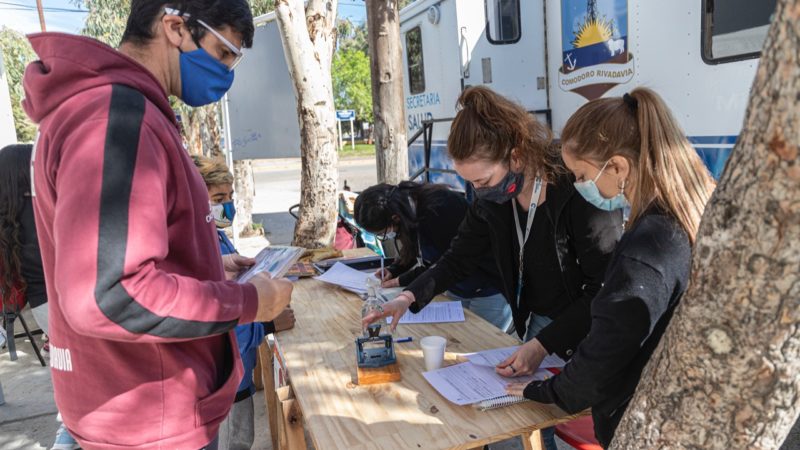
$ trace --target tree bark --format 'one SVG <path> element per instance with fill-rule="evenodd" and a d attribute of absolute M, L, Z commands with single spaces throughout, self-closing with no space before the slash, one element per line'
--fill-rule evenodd
<path fill-rule="evenodd" d="M 743 131 L 717 188 L 706 209 L 695 248 L 690 286 L 646 370 L 615 436 L 612 448 L 778 449 L 800 413 L 800 211 L 800 163 L 798 159 L 800 135 L 800 0 L 779 0 L 753 87 Z"/>
<path fill-rule="evenodd" d="M 276 13 L 286 59 L 296 95 L 298 118 L 301 134 L 301 152 L 302 162 L 300 210 L 294 233 L 294 245 L 310 248 L 329 246 L 333 241 L 337 219 L 337 204 L 338 164 L 336 123 L 331 80 L 331 65 L 335 42 L 336 0 L 310 0 L 304 12 L 302 0 L 279 0 L 276 4 Z"/>
<path fill-rule="evenodd" d="M 235 160 L 231 169 L 234 175 L 235 185 L 234 183 L 236 215 L 234 219 L 236 223 L 235 230 L 238 230 L 241 236 L 249 236 L 257 233 L 253 225 L 252 218 L 253 205 L 255 193 L 255 188 L 252 164 L 252 160 Z"/>
<path fill-rule="evenodd" d="M 400 37 L 400 26 L 399 9 L 397 0 L 366 0 L 366 4 L 371 73 L 374 121 L 374 135 L 377 161 L 378 181 L 395 184 L 408 178 L 407 133 L 405 119 L 403 84 L 402 44 Z"/>
<path fill-rule="evenodd" d="M 180 107 L 181 120 L 188 149 L 191 154 L 197 154 L 207 156 L 213 158 L 224 158 L 224 154 L 220 146 L 221 140 L 220 132 L 219 107 L 218 102 L 210 105 L 194 108 L 186 106 Z"/>

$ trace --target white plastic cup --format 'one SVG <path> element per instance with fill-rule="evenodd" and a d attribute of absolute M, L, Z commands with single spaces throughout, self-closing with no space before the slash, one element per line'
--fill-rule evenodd
<path fill-rule="evenodd" d="M 422 338 L 421 345 L 425 362 L 426 370 L 431 371 L 441 368 L 443 363 L 447 340 L 443 337 L 439 336 L 429 336 Z"/>

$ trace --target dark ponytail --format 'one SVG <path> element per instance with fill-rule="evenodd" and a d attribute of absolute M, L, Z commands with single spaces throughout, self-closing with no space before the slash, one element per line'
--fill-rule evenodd
<path fill-rule="evenodd" d="M 20 213 L 24 207 L 25 197 L 30 191 L 30 165 L 32 150 L 32 144 L 6 146 L 0 150 L 0 291 L 8 293 L 15 288 L 25 289 L 25 282 L 21 274 L 21 262 L 20 258 L 21 244 L 20 240 L 21 226 L 19 219 Z"/>
<path fill-rule="evenodd" d="M 446 185 L 430 184 L 425 185 L 405 180 L 398 185 L 380 184 L 367 188 L 356 199 L 354 206 L 354 217 L 357 224 L 362 228 L 371 233 L 381 233 L 392 225 L 398 228 L 396 241 L 400 243 L 398 265 L 412 265 L 416 259 L 418 251 L 417 240 L 417 230 L 420 217 L 420 211 L 427 211 L 437 206 L 437 196 L 431 194 L 449 189 Z"/>

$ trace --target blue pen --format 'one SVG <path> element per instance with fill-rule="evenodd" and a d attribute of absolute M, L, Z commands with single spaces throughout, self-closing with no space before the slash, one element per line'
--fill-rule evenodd
<path fill-rule="evenodd" d="M 395 339 L 394 338 L 394 342 L 397 343 L 401 343 L 410 342 L 412 341 L 412 337 L 404 337 Z"/>

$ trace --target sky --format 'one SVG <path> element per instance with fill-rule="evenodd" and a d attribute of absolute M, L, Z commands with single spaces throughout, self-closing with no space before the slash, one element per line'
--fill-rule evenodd
<path fill-rule="evenodd" d="M 35 0 L 0 0 L 0 26 L 5 26 L 24 33 L 39 32 L 40 28 Z M 87 13 L 80 12 L 78 7 L 69 0 L 42 0 L 45 11 L 45 23 L 48 31 L 60 31 L 74 33 L 80 32 Z M 340 0 L 338 14 L 340 18 L 346 18 L 356 23 L 363 23 L 365 19 L 365 11 L 364 0 Z"/>
<path fill-rule="evenodd" d="M 5 26 L 24 33 L 41 32 L 35 0 L 0 0 L 0 26 Z M 87 14 L 79 11 L 80 9 L 68 0 L 42 0 L 47 31 L 58 31 L 74 33 L 80 32 Z"/>

